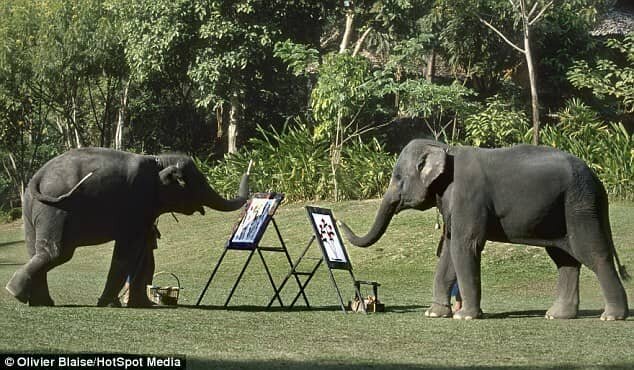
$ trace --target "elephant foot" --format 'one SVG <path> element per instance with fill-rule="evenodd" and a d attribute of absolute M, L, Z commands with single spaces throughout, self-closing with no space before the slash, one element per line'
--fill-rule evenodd
<path fill-rule="evenodd" d="M 605 309 L 600 318 L 603 321 L 608 321 L 625 320 L 628 316 L 629 313 L 627 308 L 619 307 L 612 305 L 607 305 Z"/>
<path fill-rule="evenodd" d="M 478 311 L 472 310 L 468 310 L 464 308 L 453 314 L 453 319 L 460 320 L 466 320 L 479 319 L 483 317 L 483 313 L 481 309 L 476 310 Z"/>
<path fill-rule="evenodd" d="M 155 303 L 146 298 L 142 298 L 138 299 L 129 299 L 127 304 L 126 307 L 133 308 L 148 308 L 152 307 L 156 305 Z"/>
<path fill-rule="evenodd" d="M 33 307 L 46 306 L 50 307 L 55 306 L 55 304 L 53 300 L 49 298 L 48 300 L 43 299 L 41 300 L 36 300 L 30 299 L 28 303 L 29 303 L 29 306 Z"/>
<path fill-rule="evenodd" d="M 18 300 L 23 303 L 28 303 L 31 295 L 31 278 L 27 274 L 20 270 L 17 270 L 4 288 Z"/>
<path fill-rule="evenodd" d="M 98 299 L 97 306 L 98 307 L 120 308 L 122 307 L 121 303 L 118 297 L 116 297 L 113 299 L 107 299 L 102 297 Z"/>
<path fill-rule="evenodd" d="M 40 306 L 54 306 L 55 304 L 52 298 L 47 294 L 48 295 L 40 296 L 32 295 L 30 299 L 29 300 L 29 306 L 35 307 Z"/>
<path fill-rule="evenodd" d="M 432 304 L 429 309 L 428 308 L 425 312 L 425 316 L 431 318 L 448 318 L 452 317 L 452 311 L 450 305 L 443 305 L 436 303 L 432 303 Z"/>
<path fill-rule="evenodd" d="M 573 319 L 577 317 L 578 309 L 578 304 L 565 304 L 556 302 L 551 308 L 549 308 L 545 315 L 545 318 L 550 320 L 559 319 Z"/>

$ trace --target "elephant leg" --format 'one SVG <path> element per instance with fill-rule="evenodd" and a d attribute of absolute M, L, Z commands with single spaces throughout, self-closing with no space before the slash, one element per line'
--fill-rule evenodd
<path fill-rule="evenodd" d="M 27 263 L 15 272 L 7 284 L 6 289 L 20 301 L 34 306 L 43 305 L 50 306 L 55 304 L 50 297 L 46 280 L 46 274 L 53 267 L 61 263 L 61 258 L 65 249 L 62 244 L 62 237 L 64 224 L 67 217 L 67 212 L 51 207 L 45 207 L 38 215 L 38 225 L 33 225 L 29 220 L 25 220 L 25 230 L 27 249 L 31 257 Z"/>
<path fill-rule="evenodd" d="M 62 249 L 58 257 L 51 260 L 46 271 L 41 272 L 33 276 L 33 281 L 31 297 L 29 301 L 29 305 L 34 306 L 53 306 L 54 302 L 50 296 L 47 279 L 47 272 L 58 266 L 67 262 L 71 259 L 74 253 L 75 249 L 74 247 L 67 247 Z"/>
<path fill-rule="evenodd" d="M 604 297 L 605 305 L 604 311 L 601 316 L 601 320 L 622 320 L 628 317 L 629 311 L 626 293 L 616 270 L 612 249 L 612 240 L 609 234 L 609 223 L 605 226 L 607 220 L 602 222 L 593 214 L 581 214 L 569 217 L 567 225 L 569 233 L 568 238 L 573 255 L 582 263 L 590 268 L 597 277 Z"/>
<path fill-rule="evenodd" d="M 31 293 L 28 302 L 30 306 L 53 306 L 54 302 L 50 295 L 48 287 L 47 276 L 47 271 L 43 270 L 38 272 L 31 277 Z"/>
<path fill-rule="evenodd" d="M 450 302 L 451 289 L 456 280 L 456 273 L 451 260 L 450 244 L 450 240 L 444 237 L 443 236 L 441 254 L 438 261 L 435 273 L 433 291 L 433 301 L 430 307 L 425 313 L 425 317 L 436 318 L 445 318 L 453 316 Z"/>
<path fill-rule="evenodd" d="M 577 317 L 579 302 L 579 284 L 580 262 L 561 249 L 554 247 L 547 247 L 546 250 L 548 254 L 555 263 L 558 270 L 557 297 L 554 303 L 547 311 L 545 317 L 548 319 L 569 319 Z"/>
<path fill-rule="evenodd" d="M 122 307 L 118 297 L 118 294 L 121 290 L 125 282 L 129 268 L 129 251 L 126 250 L 129 243 L 121 240 L 116 240 L 113 252 L 110 268 L 106 280 L 105 286 L 101 296 L 98 300 L 97 305 L 99 307 Z"/>
<path fill-rule="evenodd" d="M 153 302 L 149 300 L 146 289 L 147 285 L 151 284 L 154 272 L 155 264 L 152 244 L 148 245 L 144 243 L 141 247 L 141 252 L 138 258 L 135 267 L 130 270 L 131 277 L 129 291 L 128 307 L 149 307 L 153 305 Z"/>
<path fill-rule="evenodd" d="M 481 305 L 481 252 L 485 244 L 484 233 L 484 225 L 480 225 L 482 230 L 478 226 L 471 223 L 456 222 L 455 216 L 452 227 L 451 254 L 451 260 L 455 269 L 462 299 L 462 308 L 452 316 L 455 319 L 463 319 L 468 320 L 482 317 Z M 487 218 L 485 216 L 472 218 L 478 222 Z"/>

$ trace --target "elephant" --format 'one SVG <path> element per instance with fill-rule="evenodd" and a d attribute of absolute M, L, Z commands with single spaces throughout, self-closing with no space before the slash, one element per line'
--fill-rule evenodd
<path fill-rule="evenodd" d="M 444 230 L 439 249 L 439 258 L 434 279 L 432 304 L 425 314 L 429 317 L 452 317 L 456 319 L 470 319 L 481 318 L 481 253 L 487 240 L 544 247 L 558 269 L 557 296 L 553 305 L 546 311 L 546 319 L 566 319 L 577 317 L 579 301 L 579 276 L 581 263 L 591 269 L 598 278 L 605 302 L 601 320 L 623 320 L 629 315 L 627 298 L 619 274 L 624 281 L 629 277 L 620 262 L 613 243 L 608 212 L 608 199 L 603 185 L 590 168 L 580 159 L 568 153 L 549 147 L 522 144 L 506 148 L 487 149 L 465 146 L 456 148 L 433 140 L 415 139 L 405 146 L 395 164 L 389 186 L 384 195 L 371 228 L 365 236 L 357 236 L 344 222 L 340 225 L 347 239 L 355 246 L 367 247 L 378 241 L 386 231 L 393 216 L 405 209 L 425 210 L 437 206 L 444 222 Z M 450 290 L 456 279 L 463 299 L 462 309 L 452 314 L 450 304 Z"/>
<path fill-rule="evenodd" d="M 183 154 L 141 155 L 112 149 L 95 147 L 70 150 L 50 160 L 34 174 L 25 190 L 23 198 L 23 216 L 26 248 L 31 259 L 13 274 L 5 289 L 21 302 L 34 306 L 53 306 L 54 302 L 49 293 L 46 273 L 53 268 L 70 260 L 77 247 L 100 244 L 114 240 L 114 248 L 111 263 L 103 292 L 97 303 L 98 306 L 120 306 L 118 295 L 127 277 L 131 277 L 127 307 L 144 307 L 152 305 L 145 293 L 146 284 L 151 281 L 154 270 L 153 250 L 156 246 L 159 235 L 156 223 L 161 214 L 173 212 L 189 215 L 196 213 L 205 214 L 204 206 L 220 211 L 231 211 L 239 209 L 245 204 L 249 195 L 248 172 L 242 176 L 238 197 L 226 200 L 210 186 L 191 158 Z"/>

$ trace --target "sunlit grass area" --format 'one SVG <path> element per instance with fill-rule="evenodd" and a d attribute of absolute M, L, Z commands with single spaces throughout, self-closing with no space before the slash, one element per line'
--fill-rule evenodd
<path fill-rule="evenodd" d="M 49 272 L 50 291 L 58 306 L 34 308 L 21 304 L 2 289 L 0 297 L 0 352 L 74 353 L 95 352 L 149 354 L 178 354 L 187 356 L 188 368 L 255 369 L 330 369 L 503 368 L 634 368 L 634 319 L 621 322 L 603 322 L 598 319 L 603 303 L 597 280 L 587 268 L 581 270 L 581 313 L 577 320 L 549 321 L 542 317 L 554 298 L 556 269 L 542 248 L 488 243 L 483 256 L 483 307 L 486 319 L 466 322 L 447 319 L 428 319 L 422 314 L 431 302 L 432 279 L 436 261 L 435 253 L 440 232 L 434 228 L 436 213 L 432 210 L 426 212 L 406 211 L 396 216 L 382 240 L 368 250 L 347 246 L 357 278 L 379 281 L 382 285 L 379 292 L 388 312 L 366 315 L 341 313 L 335 291 L 323 266 L 305 290 L 313 309 L 305 309 L 301 299 L 294 310 L 264 308 L 274 293 L 258 257 L 253 258 L 227 310 L 222 305 L 249 253 L 230 250 L 199 308 L 194 305 L 240 214 L 208 211 L 206 216 L 179 216 L 179 223 L 170 215 L 161 216 L 159 227 L 163 236 L 156 252 L 157 269 L 176 273 L 183 285 L 178 308 L 124 309 L 94 307 L 103 287 L 111 258 L 112 244 L 78 249 L 72 261 Z M 303 204 L 284 204 L 274 216 L 293 259 L 297 258 L 312 234 Z M 619 203 L 611 206 L 612 229 L 621 260 L 634 272 L 634 203 Z M 26 257 L 20 222 L 0 226 L 0 282 L 4 285 Z M 333 209 L 335 216 L 361 233 L 369 229 L 379 201 L 369 201 L 316 204 Z M 290 268 L 283 254 L 263 252 L 276 282 L 280 282 Z M 353 297 L 351 280 L 346 272 L 334 271 L 345 300 Z M 291 280 L 281 295 L 287 305 L 297 292 L 297 285 Z M 263 245 L 277 245 L 272 227 L 265 235 Z M 164 274 L 154 282 L 160 285 L 174 285 Z M 632 307 L 634 293 L 631 281 L 625 283 Z"/>

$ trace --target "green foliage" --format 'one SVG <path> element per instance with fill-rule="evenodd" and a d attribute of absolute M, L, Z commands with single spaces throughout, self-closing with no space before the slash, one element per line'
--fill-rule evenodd
<path fill-rule="evenodd" d="M 0 222 L 12 222 L 16 220 L 19 220 L 22 216 L 22 209 L 20 208 L 12 208 L 5 212 L 1 210 L 0 211 Z"/>
<path fill-rule="evenodd" d="M 478 104 L 469 99 L 475 95 L 474 91 L 456 82 L 449 85 L 439 85 L 420 79 L 408 79 L 394 86 L 400 97 L 399 104 L 399 116 L 417 117 L 422 118 L 428 129 L 437 139 L 441 138 L 451 143 L 458 139 L 458 123 L 463 121 L 468 116 L 476 111 Z"/>
<path fill-rule="evenodd" d="M 598 59 L 592 65 L 585 61 L 577 61 L 574 65 L 568 72 L 568 79 L 574 86 L 580 89 L 590 89 L 594 96 L 604 101 L 610 98 L 616 102 L 616 110 L 634 113 L 634 33 L 630 33 L 621 41 L 613 39 L 606 41 L 606 46 L 621 54 L 624 61 L 619 63 L 609 59 Z"/>
<path fill-rule="evenodd" d="M 592 54 L 596 43 L 590 32 L 597 23 L 600 9 L 607 0 L 569 0 L 554 3 L 556 4 L 545 13 L 543 20 L 536 24 L 535 35 L 533 43 L 539 52 L 538 67 L 540 86 L 548 86 L 548 90 L 556 96 L 565 95 L 571 89 L 566 78 L 566 73 L 573 64 L 575 59 L 585 58 Z M 542 103 L 559 108 L 560 100 L 556 99 L 549 101 L 545 99 Z"/>
<path fill-rule="evenodd" d="M 368 59 L 361 57 L 354 57 L 346 53 L 331 53 L 326 55 L 319 69 L 319 78 L 311 96 L 311 105 L 313 116 L 317 124 L 315 132 L 316 136 L 326 136 L 331 137 L 335 136 L 335 126 L 342 124 L 348 125 L 365 107 L 374 94 L 372 90 L 367 88 L 373 77 Z"/>
<path fill-rule="evenodd" d="M 559 123 L 554 126 L 547 126 L 543 128 L 542 137 L 543 143 L 571 153 L 584 160 L 597 173 L 612 198 L 634 200 L 634 137 L 626 131 L 623 125 L 614 123 L 606 124 L 602 122 L 596 113 L 578 99 L 574 99 L 567 102 L 567 106 L 555 115 Z"/>
<path fill-rule="evenodd" d="M 292 42 L 290 39 L 283 42 L 276 42 L 274 49 L 274 56 L 283 60 L 295 76 L 299 76 L 307 74 L 310 71 L 318 68 L 319 57 L 319 53 L 317 49 L 308 47 L 307 45 L 299 44 Z"/>
<path fill-rule="evenodd" d="M 315 139 L 305 126 L 301 125 L 295 128 L 286 127 L 280 133 L 276 130 L 266 131 L 261 127 L 257 127 L 260 138 L 251 138 L 250 143 L 251 149 L 241 151 L 234 155 L 226 155 L 223 161 L 212 166 L 206 168 L 210 182 L 222 193 L 231 194 L 237 189 L 241 174 L 245 172 L 251 159 L 255 162 L 250 179 L 251 189 L 256 192 L 272 190 L 285 193 L 288 200 L 320 199 L 328 196 L 329 189 L 327 176 L 329 172 L 328 151 L 328 142 L 323 139 Z"/>
<path fill-rule="evenodd" d="M 396 156 L 386 153 L 381 143 L 374 137 L 370 142 L 366 143 L 358 139 L 353 141 L 350 145 L 344 147 L 342 155 L 343 159 L 341 182 L 343 190 L 342 195 L 343 199 L 368 199 L 381 196 L 385 191 L 390 181 L 392 173 L 392 169 L 396 161 Z"/>
<path fill-rule="evenodd" d="M 525 134 L 529 128 L 529 120 L 524 112 L 516 109 L 496 96 L 488 100 L 484 110 L 470 116 L 465 119 L 466 136 L 468 142 L 474 146 L 483 147 L 501 147 L 513 145 L 524 141 Z"/>
<path fill-rule="evenodd" d="M 251 190 L 256 192 L 272 190 L 284 193 L 290 201 L 307 200 L 333 199 L 333 183 L 330 177 L 329 140 L 324 137 L 316 137 L 306 125 L 300 124 L 295 126 L 287 126 L 280 132 L 274 130 L 268 131 L 258 127 L 259 138 L 252 138 L 249 145 L 251 149 L 243 150 L 233 155 L 226 155 L 222 162 L 209 165 L 199 161 L 199 166 L 207 175 L 210 182 L 219 192 L 229 195 L 235 193 L 241 174 L 245 172 L 250 160 L 254 160 L 255 164 L 250 177 Z M 367 145 L 357 140 L 352 145 L 345 147 L 342 153 L 342 169 L 339 173 L 340 179 L 340 196 L 344 199 L 362 199 L 380 196 L 386 188 L 391 176 L 391 172 L 395 159 L 393 155 L 387 154 L 375 139 Z"/>
<path fill-rule="evenodd" d="M 478 16 L 484 16 L 495 23 L 497 28 L 506 34 L 513 34 L 514 27 L 515 13 L 507 1 L 489 0 L 434 0 L 431 10 L 422 20 L 421 24 L 426 32 L 433 33 L 438 41 L 437 50 L 452 67 L 466 72 L 479 92 L 484 92 L 493 88 L 504 72 L 518 64 L 521 57 L 516 51 L 504 45 L 502 40 L 478 20 Z"/>

